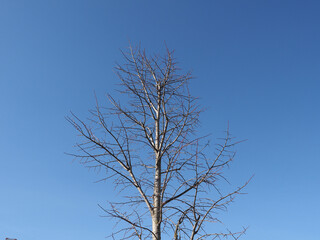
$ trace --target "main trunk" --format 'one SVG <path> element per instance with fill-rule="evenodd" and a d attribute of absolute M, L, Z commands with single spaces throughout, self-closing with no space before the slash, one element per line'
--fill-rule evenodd
<path fill-rule="evenodd" d="M 153 211 L 152 222 L 153 240 L 161 240 L 161 191 L 161 161 L 158 156 L 156 159 L 156 166 L 154 184 L 153 207 L 154 205 Z"/>
<path fill-rule="evenodd" d="M 161 227 L 160 229 L 161 223 L 161 201 L 160 197 L 161 185 L 161 178 L 160 171 L 156 171 L 159 169 L 156 170 L 154 187 L 154 192 L 153 207 L 154 205 L 152 220 L 152 226 L 153 236 L 153 240 L 161 240 Z"/>
<path fill-rule="evenodd" d="M 160 141 L 160 119 L 161 97 L 161 92 L 159 83 L 157 83 L 157 93 L 158 95 L 157 108 L 155 124 L 155 167 L 154 184 L 153 203 L 152 226 L 152 227 L 153 237 L 152 235 L 153 240 L 161 240 L 161 219 L 162 215 L 161 202 L 161 164 Z"/>

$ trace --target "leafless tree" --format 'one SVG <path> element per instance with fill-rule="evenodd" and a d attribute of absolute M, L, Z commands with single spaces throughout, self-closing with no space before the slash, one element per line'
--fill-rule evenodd
<path fill-rule="evenodd" d="M 161 238 L 178 240 L 183 239 L 217 239 L 226 238 L 237 239 L 244 233 L 245 229 L 238 232 L 212 232 L 207 226 L 220 221 L 217 212 L 226 208 L 248 183 L 227 193 L 223 193 L 218 186 L 219 180 L 224 178 L 223 171 L 235 157 L 232 148 L 235 144 L 227 129 L 225 137 L 217 144 L 210 157 L 205 153 L 208 146 L 204 137 L 197 137 L 197 128 L 199 124 L 199 114 L 203 111 L 198 107 L 197 99 L 189 94 L 188 83 L 191 78 L 191 73 L 183 74 L 179 69 L 171 51 L 167 50 L 165 56 L 154 55 L 148 56 L 143 49 L 130 47 L 126 52 L 122 52 L 126 63 L 116 66 L 116 73 L 121 82 L 120 93 L 126 96 L 127 102 L 123 105 L 108 94 L 110 108 L 99 106 L 98 101 L 94 110 L 90 111 L 91 115 L 89 121 L 84 122 L 73 114 L 68 119 L 83 139 L 77 146 L 80 150 L 80 154 L 72 154 L 89 167 L 98 167 L 106 170 L 106 179 L 113 179 L 115 185 L 124 198 L 119 202 L 110 202 L 109 208 L 101 207 L 107 215 L 121 222 L 111 236 L 114 239 L 147 239 L 160 240 Z"/>

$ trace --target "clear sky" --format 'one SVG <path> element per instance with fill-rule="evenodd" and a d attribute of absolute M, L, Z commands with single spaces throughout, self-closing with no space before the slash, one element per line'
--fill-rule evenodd
<path fill-rule="evenodd" d="M 29 240 L 104 239 L 112 230 L 110 219 L 99 217 L 102 213 L 96 204 L 104 204 L 113 194 L 113 186 L 105 183 L 94 183 L 102 174 L 92 173 L 63 153 L 73 151 L 72 145 L 76 142 L 76 133 L 64 118 L 71 110 L 81 116 L 86 116 L 87 110 L 94 106 L 94 90 L 99 97 L 114 91 L 117 79 L 113 71 L 114 63 L 122 61 L 119 49 L 127 47 L 129 39 L 133 44 L 138 44 L 152 52 L 161 52 L 165 41 L 170 49 L 174 49 L 181 67 L 186 70 L 192 70 L 195 78 L 191 85 L 193 95 L 201 97 L 201 104 L 208 109 L 202 116 L 202 129 L 219 137 L 230 121 L 231 132 L 240 139 L 249 139 L 237 147 L 238 154 L 229 174 L 234 185 L 240 184 L 254 174 L 254 179 L 245 191 L 249 194 L 240 197 L 225 215 L 226 222 L 235 230 L 245 226 L 251 226 L 243 240 L 273 240 L 277 239 L 304 240 L 319 240 L 320 212 L 320 137 L 320 82 L 320 1 L 302 0 L 210 0 L 204 1 L 80 0 L 0 0 L 0 235 L 0 239 L 7 237 Z"/>

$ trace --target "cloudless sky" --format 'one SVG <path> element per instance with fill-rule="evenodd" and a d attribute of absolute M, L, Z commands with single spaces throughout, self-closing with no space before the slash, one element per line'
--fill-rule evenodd
<path fill-rule="evenodd" d="M 77 138 L 75 132 L 65 119 L 71 110 L 82 117 L 87 116 L 87 110 L 94 106 L 94 90 L 100 98 L 106 93 L 113 93 L 118 82 L 113 70 L 115 63 L 123 61 L 119 50 L 127 47 L 129 42 L 139 44 L 150 52 L 160 52 L 164 50 L 164 42 L 173 50 L 184 71 L 192 70 L 195 79 L 190 83 L 193 95 L 201 97 L 200 102 L 207 110 L 201 117 L 202 131 L 214 134 L 212 138 L 221 136 L 229 120 L 231 133 L 239 139 L 249 139 L 237 147 L 237 159 L 228 172 L 233 186 L 241 184 L 254 174 L 254 178 L 246 190 L 247 195 L 240 196 L 224 215 L 230 229 L 237 230 L 244 226 L 250 227 L 243 239 L 252 240 L 273 240 L 277 239 L 304 240 L 319 240 L 320 212 L 320 137 L 320 82 L 320 2 L 316 0 L 224 0 L 191 1 L 93 0 L 0 0 L 0 239 L 7 237 L 29 240 L 103 239 L 112 232 L 112 222 L 107 218 L 98 217 L 103 214 L 96 204 L 103 204 L 114 195 L 112 185 L 105 183 L 93 183 L 101 178 L 102 174 L 89 171 L 63 152 L 72 152 Z"/>

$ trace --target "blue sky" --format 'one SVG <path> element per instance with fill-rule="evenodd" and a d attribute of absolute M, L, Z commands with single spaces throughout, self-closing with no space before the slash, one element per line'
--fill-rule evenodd
<path fill-rule="evenodd" d="M 230 121 L 231 132 L 240 139 L 249 139 L 237 147 L 238 152 L 236 161 L 228 173 L 233 184 L 241 183 L 254 174 L 254 179 L 246 190 L 248 194 L 240 197 L 225 215 L 226 223 L 234 229 L 244 226 L 251 226 L 243 239 L 252 240 L 299 239 L 312 240 L 317 239 L 320 222 L 320 193 L 319 189 L 320 177 L 320 109 L 319 79 L 320 73 L 320 1 L 299 0 L 153 1 L 137 1 L 29 0 L 1 0 L 0 5 L 0 150 L 0 239 L 15 237 L 20 240 L 93 239 L 104 239 L 112 230 L 112 224 L 109 219 L 98 217 L 102 214 L 97 205 L 104 204 L 113 194 L 113 187 L 105 183 L 94 184 L 102 176 L 88 170 L 63 153 L 72 151 L 76 139 L 76 133 L 64 118 L 70 110 L 85 118 L 88 109 L 94 107 L 94 90 L 99 97 L 114 91 L 117 79 L 113 71 L 114 63 L 122 61 L 119 49 L 127 47 L 129 39 L 133 44 L 139 43 L 150 52 L 162 52 L 165 41 L 169 48 L 174 49 L 183 70 L 192 70 L 195 77 L 191 85 L 193 95 L 201 97 L 200 102 L 207 110 L 202 116 L 202 129 L 219 137 Z"/>

